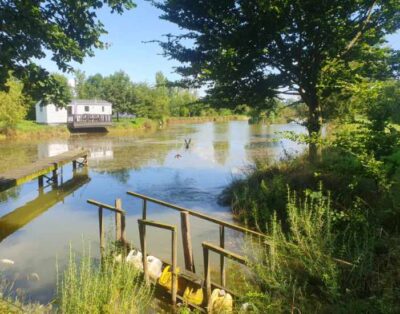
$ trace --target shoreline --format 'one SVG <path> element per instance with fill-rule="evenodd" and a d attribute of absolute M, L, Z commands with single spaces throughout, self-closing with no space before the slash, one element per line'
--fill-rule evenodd
<path fill-rule="evenodd" d="M 58 138 L 68 138 L 77 134 L 82 134 L 79 132 L 71 132 L 66 125 L 47 125 L 39 124 L 33 121 L 24 120 L 15 129 L 6 131 L 0 131 L 0 143 L 13 140 L 19 141 Z M 160 129 L 160 121 L 144 118 L 137 118 L 135 119 L 125 119 L 118 122 L 115 121 L 111 127 L 106 128 L 106 135 L 112 135 L 142 134 L 145 132 L 155 131 Z M 231 115 L 229 116 L 216 116 L 194 117 L 170 117 L 166 118 L 163 127 L 169 127 L 167 125 L 214 122 L 241 121 L 248 120 L 248 117 L 240 115 Z M 86 134 L 90 134 L 90 132 L 81 132 Z"/>

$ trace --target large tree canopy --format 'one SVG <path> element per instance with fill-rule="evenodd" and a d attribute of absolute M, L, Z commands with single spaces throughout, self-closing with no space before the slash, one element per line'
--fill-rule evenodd
<path fill-rule="evenodd" d="M 105 5 L 109 6 L 112 12 L 120 13 L 135 6 L 132 0 L 89 0 L 85 1 L 65 0 L 0 0 L 0 89 L 7 89 L 6 81 L 10 73 L 15 77 L 23 81 L 28 93 L 30 88 L 33 84 L 37 93 L 37 87 L 41 86 L 44 92 L 52 89 L 57 82 L 49 74 L 46 70 L 35 64 L 33 60 L 43 58 L 49 53 L 52 59 L 63 72 L 72 70 L 71 61 L 81 63 L 86 56 L 92 56 L 95 48 L 103 48 L 107 45 L 100 40 L 100 36 L 106 32 L 103 25 L 97 18 L 96 11 Z"/>
<path fill-rule="evenodd" d="M 164 12 L 162 18 L 178 25 L 189 32 L 178 36 L 168 35 L 168 41 L 161 44 L 167 55 L 183 63 L 176 71 L 184 76 L 187 83 L 195 85 L 208 85 L 210 98 L 233 106 L 244 103 L 255 106 L 267 106 L 272 103 L 268 100 L 281 93 L 299 95 L 310 111 L 307 126 L 310 134 L 319 134 L 321 126 L 321 99 L 328 92 L 334 90 L 347 78 L 334 69 L 344 69 L 348 79 L 354 79 L 359 71 L 367 72 L 365 65 L 380 64 L 387 74 L 394 68 L 387 63 L 392 54 L 390 50 L 381 48 L 385 36 L 399 29 L 400 21 L 400 0 L 304 0 L 300 1 L 280 0 L 225 0 L 203 1 L 181 0 L 164 0 L 154 4 Z"/>

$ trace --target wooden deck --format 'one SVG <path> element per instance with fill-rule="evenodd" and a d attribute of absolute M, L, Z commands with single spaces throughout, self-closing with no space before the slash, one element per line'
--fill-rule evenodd
<path fill-rule="evenodd" d="M 12 187 L 17 186 L 32 180 L 39 177 L 39 183 L 43 176 L 53 171 L 53 177 L 56 176 L 56 170 L 65 164 L 72 162 L 76 168 L 76 160 L 82 158 L 85 160 L 87 159 L 88 151 L 86 150 L 73 150 L 51 157 L 39 160 L 35 163 L 0 174 L 0 192 L 4 191 Z"/>

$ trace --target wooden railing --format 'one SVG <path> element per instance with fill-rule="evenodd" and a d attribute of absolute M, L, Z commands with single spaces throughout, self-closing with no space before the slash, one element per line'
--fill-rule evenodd
<path fill-rule="evenodd" d="M 142 207 L 142 219 L 146 221 L 147 215 L 147 203 L 149 202 L 163 206 L 181 212 L 181 225 L 183 246 L 183 250 L 185 261 L 185 268 L 191 272 L 195 272 L 195 267 L 193 257 L 193 253 L 191 239 L 190 224 L 189 215 L 214 223 L 219 225 L 219 246 L 221 249 L 225 249 L 225 228 L 227 228 L 250 235 L 262 238 L 266 244 L 266 236 L 261 233 L 212 217 L 199 212 L 195 211 L 169 203 L 134 192 L 129 191 L 127 194 L 143 200 Z M 225 254 L 220 254 L 220 283 L 223 287 L 226 285 Z"/>
<path fill-rule="evenodd" d="M 67 120 L 68 124 L 73 125 L 88 125 L 95 124 L 93 125 L 100 124 L 111 124 L 112 122 L 112 115 L 110 114 L 75 114 L 73 115 L 68 115 Z"/>

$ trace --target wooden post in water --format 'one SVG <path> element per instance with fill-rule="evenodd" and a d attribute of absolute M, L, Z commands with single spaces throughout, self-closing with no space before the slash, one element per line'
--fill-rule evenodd
<path fill-rule="evenodd" d="M 74 160 L 72 162 L 72 167 L 74 171 L 76 170 L 77 166 L 77 162 L 78 161 Z"/>
<path fill-rule="evenodd" d="M 42 175 L 38 177 L 38 186 L 39 196 L 42 195 L 43 195 L 44 191 L 44 179 L 43 175 Z"/>
<path fill-rule="evenodd" d="M 147 257 L 146 238 L 146 225 L 139 221 L 139 232 L 141 245 L 142 255 L 142 260 L 143 266 L 144 276 L 146 283 L 149 283 L 148 269 L 147 264 Z"/>
<path fill-rule="evenodd" d="M 125 214 L 121 214 L 121 240 L 123 244 L 126 244 L 127 243 L 126 236 L 126 222 L 125 218 L 126 220 Z"/>
<path fill-rule="evenodd" d="M 44 183 L 44 179 L 43 175 L 42 175 L 38 177 L 38 186 L 39 188 L 43 188 Z"/>
<path fill-rule="evenodd" d="M 98 210 L 99 216 L 99 229 L 100 247 L 100 251 L 102 260 L 103 260 L 105 249 L 104 229 L 103 218 L 103 208 L 101 207 L 100 206 Z"/>
<path fill-rule="evenodd" d="M 116 241 L 121 241 L 122 236 L 121 227 L 121 213 L 117 211 L 115 211 L 115 219 L 116 237 Z M 121 198 L 120 200 L 119 198 L 115 200 L 115 208 L 117 209 L 121 209 L 122 207 Z"/>
<path fill-rule="evenodd" d="M 192 247 L 191 234 L 189 216 L 189 214 L 186 210 L 185 212 L 181 212 L 181 229 L 182 235 L 183 249 L 185 262 L 185 266 L 186 270 L 188 270 L 192 272 L 195 272 L 195 268 L 193 256 L 193 251 Z"/>
<path fill-rule="evenodd" d="M 211 276 L 210 272 L 209 255 L 209 250 L 203 244 L 203 248 L 204 268 L 204 273 L 205 279 L 204 279 L 206 287 L 205 302 L 206 300 L 207 307 L 207 311 L 210 312 L 211 290 Z"/>
<path fill-rule="evenodd" d="M 220 258 L 220 270 L 221 282 L 221 286 L 225 287 L 226 283 L 225 266 L 225 262 L 224 257 L 221 253 Z M 225 247 L 225 229 L 223 225 L 220 225 L 219 229 L 220 239 L 220 247 L 224 249 Z"/>
<path fill-rule="evenodd" d="M 172 305 L 176 307 L 177 290 L 178 286 L 177 269 L 177 233 L 175 227 L 172 232 L 172 282 L 171 293 L 172 301 Z"/>
<path fill-rule="evenodd" d="M 143 199 L 142 214 L 142 219 L 145 220 L 147 219 L 147 200 Z"/>
<path fill-rule="evenodd" d="M 58 177 L 57 170 L 58 172 L 58 167 L 57 163 L 54 163 L 54 170 L 52 172 L 52 177 L 53 185 L 56 186 L 58 185 Z"/>

